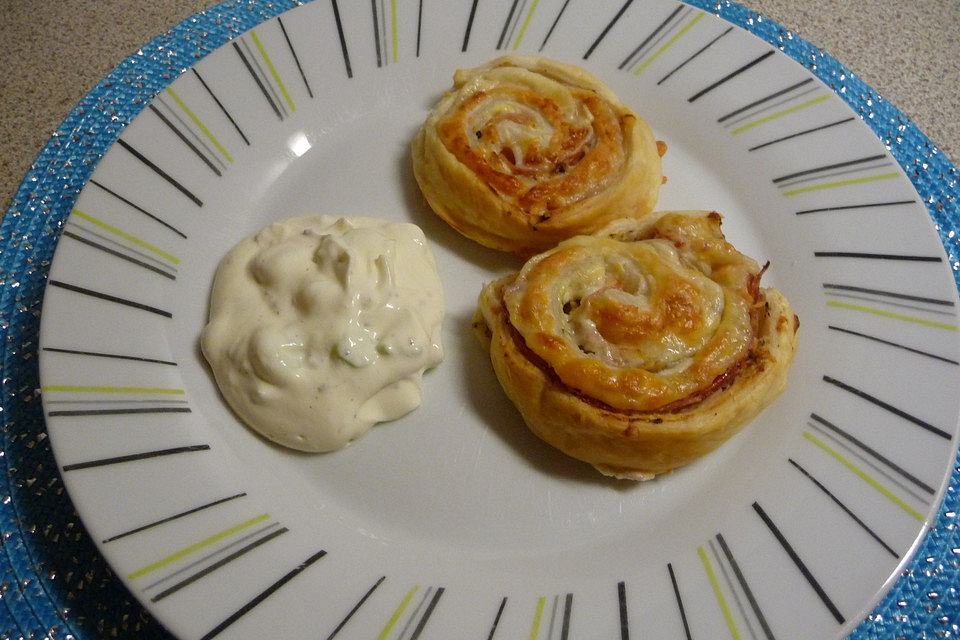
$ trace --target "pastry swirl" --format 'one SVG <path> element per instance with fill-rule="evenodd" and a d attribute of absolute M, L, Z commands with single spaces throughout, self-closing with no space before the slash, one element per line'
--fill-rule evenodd
<path fill-rule="evenodd" d="M 775 289 L 759 287 L 764 268 L 729 244 L 720 230 L 721 216 L 714 212 L 674 212 L 617 221 L 594 235 L 574 237 L 529 260 L 520 271 L 490 284 L 482 291 L 475 325 L 490 343 L 491 359 L 499 381 L 532 430 L 545 441 L 611 475 L 641 479 L 679 467 L 716 448 L 782 393 L 797 344 L 798 321 L 785 298 Z"/>
<path fill-rule="evenodd" d="M 432 110 L 413 143 L 413 172 L 432 210 L 464 235 L 491 248 L 532 256 L 573 235 L 590 233 L 618 217 L 652 211 L 662 182 L 660 149 L 648 126 L 593 76 L 579 68 L 536 56 L 505 56 L 473 69 L 456 71 L 453 87 Z"/>

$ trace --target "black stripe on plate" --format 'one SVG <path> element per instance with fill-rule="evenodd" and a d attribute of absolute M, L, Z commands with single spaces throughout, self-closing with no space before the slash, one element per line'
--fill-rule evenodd
<path fill-rule="evenodd" d="M 461 51 L 466 53 L 468 46 L 470 37 L 475 16 L 477 7 L 479 0 L 473 0 L 468 19 L 463 39 Z"/>
<path fill-rule="evenodd" d="M 519 0 L 513 0 L 508 14 L 499 37 L 497 45 L 498 50 L 502 48 L 507 36 L 508 31 L 518 4 Z"/>
<path fill-rule="evenodd" d="M 796 172 L 771 180 L 775 184 L 795 178 L 842 167 L 847 167 L 874 161 L 888 159 L 886 155 L 882 154 L 878 154 L 857 159 L 836 163 L 826 165 Z"/>
<path fill-rule="evenodd" d="M 544 38 L 538 50 L 542 51 L 545 47 L 549 39 L 554 31 L 567 7 L 569 4 L 570 0 L 565 0 L 562 6 Z"/>
<path fill-rule="evenodd" d="M 152 102 L 148 107 L 161 121 L 167 127 L 205 164 L 219 177 L 222 177 L 222 173 L 207 156 L 174 125 Z"/>
<path fill-rule="evenodd" d="M 434 592 L 434 586 L 429 586 L 423 593 L 419 601 L 400 631 L 397 635 L 398 639 L 405 638 L 408 632 L 420 618 L 421 611 L 428 602 Z M 415 587 L 415 591 L 420 588 Z"/>
<path fill-rule="evenodd" d="M 823 288 L 831 290 L 848 291 L 871 294 L 886 297 L 945 306 L 954 306 L 954 302 L 949 300 L 931 298 L 882 290 L 846 285 L 827 283 L 823 283 Z"/>
<path fill-rule="evenodd" d="M 145 259 L 141 260 L 119 250 L 80 235 L 67 229 L 63 231 L 63 235 L 96 249 L 163 276 L 172 280 L 176 279 L 175 273 L 150 263 L 145 260 L 155 260 L 151 257 L 141 252 L 111 240 L 97 233 L 78 224 L 73 224 L 72 226 L 112 244 L 123 248 Z"/>
<path fill-rule="evenodd" d="M 918 478 L 862 441 L 838 426 L 818 415 L 813 413 L 809 416 L 815 422 L 847 440 L 900 475 L 905 479 L 932 496 L 935 494 L 935 489 L 922 481 Z"/>
<path fill-rule="evenodd" d="M 568 640 L 570 621 L 572 610 L 573 593 L 567 593 L 565 597 L 560 639 L 561 640 Z"/>
<path fill-rule="evenodd" d="M 623 69 L 630 64 L 632 59 L 655 37 L 683 10 L 684 4 L 678 4 L 678 6 L 670 13 L 668 17 L 655 28 L 618 66 L 618 69 Z"/>
<path fill-rule="evenodd" d="M 748 148 L 748 151 L 754 151 L 781 142 L 796 138 L 805 135 L 834 127 L 849 122 L 855 121 L 857 117 L 849 117 L 834 122 L 804 130 L 796 133 L 785 136 Z"/>
<path fill-rule="evenodd" d="M 420 636 L 441 597 L 444 592 L 444 587 L 438 587 L 419 621 L 410 638 L 410 640 L 417 640 Z"/>
<path fill-rule="evenodd" d="M 341 621 L 333 631 L 327 636 L 326 640 L 332 640 L 343 628 L 367 600 L 386 578 L 386 576 L 381 576 L 365 593 Z"/>
<path fill-rule="evenodd" d="M 240 46 L 235 40 L 231 44 L 240 58 L 244 66 L 257 85 L 260 91 L 278 118 L 282 120 L 284 116 L 270 94 Z"/>
<path fill-rule="evenodd" d="M 190 413 L 191 409 L 187 407 L 139 407 L 137 408 L 113 409 L 63 410 L 57 410 L 49 411 L 47 415 L 54 418 L 58 416 L 67 417 L 96 416 L 123 415 L 157 414 L 168 413 Z"/>
<path fill-rule="evenodd" d="M 119 137 L 116 142 L 159 176 L 179 191 L 199 207 L 203 207 L 203 202 L 185 187 L 138 151 L 128 143 Z"/>
<path fill-rule="evenodd" d="M 210 88 L 194 66 L 191 70 L 197 79 L 227 119 L 232 125 L 243 140 L 246 145 L 250 145 L 249 141 L 234 119 Z"/>
<path fill-rule="evenodd" d="M 716 538 L 726 559 L 732 570 L 756 617 L 768 640 L 774 640 L 774 636 L 760 608 L 758 603 L 729 547 L 721 533 L 717 533 Z"/>
<path fill-rule="evenodd" d="M 489 633 L 487 640 L 492 640 L 493 638 L 506 605 L 507 601 L 507 597 L 503 597 L 501 601 L 496 614 Z"/>
<path fill-rule="evenodd" d="M 787 461 L 798 470 L 806 477 L 821 491 L 826 495 L 850 517 L 858 525 L 896 559 L 900 558 L 899 554 L 881 538 L 862 520 L 857 516 L 824 485 L 798 463 L 791 458 Z"/>
<path fill-rule="evenodd" d="M 378 68 L 382 66 L 383 62 L 380 41 L 380 32 L 378 10 L 376 0 L 371 0 L 371 4 L 373 23 L 373 27 L 375 43 L 377 66 Z"/>
<path fill-rule="evenodd" d="M 339 11 L 337 0 L 331 0 L 332 7 L 340 44 L 346 72 L 348 79 L 353 77 L 349 54 L 344 31 Z"/>
<path fill-rule="evenodd" d="M 894 201 L 874 203 L 867 203 L 851 205 L 843 205 L 819 208 L 796 211 L 796 215 L 802 215 L 815 213 L 876 208 L 890 206 L 895 206 L 911 204 L 915 204 L 917 200 L 903 200 L 899 201 Z"/>
<path fill-rule="evenodd" d="M 843 624 L 846 620 L 829 597 L 776 525 L 757 502 L 753 502 L 752 507 L 776 539 L 800 572 L 838 623 Z"/>
<path fill-rule="evenodd" d="M 93 184 L 132 208 L 177 234 L 184 239 L 188 237 L 182 232 L 168 223 L 112 190 L 96 180 L 91 178 L 88 183 Z"/>
<path fill-rule="evenodd" d="M 829 376 L 824 375 L 822 380 L 852 394 L 904 419 L 946 440 L 950 440 L 951 436 L 947 432 L 932 425 L 865 392 L 849 385 Z"/>
<path fill-rule="evenodd" d="M 679 590 L 678 583 L 671 563 L 667 563 L 667 567 L 673 590 L 676 602 L 678 606 L 679 612 L 684 630 L 686 640 L 692 640 L 692 638 L 683 603 Z"/>
<path fill-rule="evenodd" d="M 660 79 L 657 83 L 658 86 L 664 82 L 689 63 L 703 53 L 715 43 L 733 30 L 732 25 L 711 40 L 700 49 L 692 54 Z"/>
<path fill-rule="evenodd" d="M 960 361 L 955 360 L 944 357 L 928 352 L 913 348 L 874 336 L 833 325 L 828 325 L 828 329 L 864 338 L 876 342 L 904 350 L 915 354 L 924 356 L 954 365 L 960 365 Z"/>
<path fill-rule="evenodd" d="M 88 351 L 49 347 L 43 347 L 42 350 L 51 352 L 86 356 L 112 358 L 168 365 L 174 366 L 178 366 L 176 362 L 143 357 L 109 353 Z"/>
<path fill-rule="evenodd" d="M 57 287 L 92 297 L 134 308 L 146 311 L 172 319 L 172 313 L 144 304 L 86 288 L 56 280 L 50 280 L 48 284 Z"/>
<path fill-rule="evenodd" d="M 150 598 L 150 602 L 158 602 L 182 589 L 207 576 L 223 566 L 252 551 L 258 547 L 289 531 L 285 526 L 258 538 L 247 545 L 238 549 L 229 555 L 190 575 Z"/>
<path fill-rule="evenodd" d="M 225 565 L 268 542 L 289 531 L 285 526 L 265 535 L 244 546 L 214 563 L 189 576 L 151 597 L 151 602 L 155 603 L 169 596 L 214 572 Z"/>
<path fill-rule="evenodd" d="M 618 607 L 620 627 L 620 640 L 629 640 L 629 629 L 625 588 L 625 581 L 620 581 L 617 586 L 618 598 Z"/>
<path fill-rule="evenodd" d="M 716 122 L 721 123 L 752 108 L 774 99 L 801 87 L 813 82 L 813 77 L 807 79 L 777 91 L 763 98 L 758 99 L 719 118 Z"/>
<path fill-rule="evenodd" d="M 878 460 L 871 459 L 864 451 L 859 450 L 851 443 L 845 441 L 836 434 L 829 431 L 812 420 L 806 424 L 816 433 L 857 459 L 904 492 L 926 506 L 930 506 L 930 499 L 916 492 L 887 468 L 882 467 Z M 804 432 L 804 436 L 811 436 L 811 432 Z"/>
<path fill-rule="evenodd" d="M 82 400 L 58 399 L 51 399 L 46 402 L 51 405 L 55 404 L 62 405 L 70 404 L 75 405 L 117 405 L 138 404 L 143 405 L 153 403 L 158 403 L 168 405 L 174 404 L 179 405 L 187 405 L 188 400 L 148 398 L 150 399 L 104 399 Z"/>
<path fill-rule="evenodd" d="M 171 522 L 181 518 L 230 501 L 246 496 L 245 491 L 228 497 L 218 499 L 204 504 L 149 523 L 123 532 L 102 540 L 104 544 Z"/>
<path fill-rule="evenodd" d="M 215 557 L 222 557 L 253 540 L 273 530 L 281 529 L 282 525 L 278 522 L 273 522 L 244 535 L 221 547 L 208 552 L 185 566 L 168 574 L 152 583 L 141 588 L 142 593 L 156 589 L 162 584 L 172 582 L 180 576 L 194 572 L 196 568 L 213 562 Z"/>
<path fill-rule="evenodd" d="M 688 20 L 695 10 L 693 7 L 685 7 L 682 5 L 677 9 L 684 9 L 682 13 L 668 24 L 665 24 L 665 29 L 646 44 L 635 50 L 636 57 L 629 61 L 627 67 L 631 67 L 640 62 L 641 60 L 646 59 L 648 63 L 654 59 L 658 54 L 652 52 L 673 34 L 675 40 L 683 31 L 691 26 L 696 22 L 696 18 Z"/>
<path fill-rule="evenodd" d="M 869 259 L 920 262 L 942 262 L 942 258 L 935 256 L 924 256 L 874 253 L 838 251 L 814 251 L 815 257 Z"/>
<path fill-rule="evenodd" d="M 423 0 L 419 0 L 418 9 L 417 29 L 416 44 L 416 50 L 415 54 L 418 59 L 420 57 L 421 43 L 422 27 L 423 5 Z"/>
<path fill-rule="evenodd" d="M 303 82 L 310 98 L 315 97 L 307 79 L 299 57 L 285 28 L 284 23 L 279 15 L 277 19 L 279 25 L 283 36 L 292 55 Z"/>
<path fill-rule="evenodd" d="M 101 232 L 95 228 L 85 226 L 84 222 L 71 217 L 68 221 L 67 229 L 81 242 L 86 241 L 93 244 L 100 244 L 94 248 L 103 250 L 109 254 L 111 250 L 120 252 L 122 257 L 134 259 L 139 258 L 138 262 L 143 262 L 143 266 L 151 265 L 155 268 L 159 268 L 171 276 L 177 272 L 178 268 L 176 259 L 162 260 L 134 246 L 128 245 Z"/>
<path fill-rule="evenodd" d="M 893 166 L 893 162 L 889 160 L 882 160 L 872 164 L 866 164 L 834 171 L 824 172 L 804 177 L 796 178 L 776 185 L 781 189 L 790 186 L 807 183 L 834 177 L 845 176 L 878 170 Z"/>
<path fill-rule="evenodd" d="M 61 468 L 65 472 L 80 470 L 111 465 L 144 460 L 154 458 L 193 452 L 209 450 L 210 445 L 198 445 L 184 446 L 112 457 L 93 460 L 65 465 Z"/>
<path fill-rule="evenodd" d="M 619 20 L 633 2 L 633 0 L 626 0 L 613 18 L 605 27 L 583 56 L 583 59 L 588 59 L 613 27 Z"/>
<path fill-rule="evenodd" d="M 92 243 L 98 242 L 108 254 L 111 246 L 114 251 L 119 251 L 122 255 L 130 258 L 137 257 L 146 265 L 151 265 L 159 268 L 170 275 L 177 273 L 176 259 L 164 261 L 136 247 L 125 244 L 93 228 L 86 226 L 83 221 L 79 221 L 71 217 L 68 221 L 68 230 L 72 230 L 80 242 L 86 240 Z"/>
<path fill-rule="evenodd" d="M 137 259 L 124 253 L 78 235 L 68 230 L 64 230 L 61 234 L 81 243 L 109 254 L 124 260 L 130 263 L 173 280 L 177 279 L 175 275 L 160 268 Z"/>
<path fill-rule="evenodd" d="M 288 115 L 287 109 L 276 86 L 271 81 L 267 71 L 258 59 L 253 50 L 248 39 L 240 38 L 238 43 L 245 51 L 247 59 L 250 63 L 251 69 L 260 79 L 263 87 L 268 91 L 274 103 L 279 109 L 282 114 L 282 118 Z M 260 56 L 265 59 L 266 54 Z"/>
<path fill-rule="evenodd" d="M 383 53 L 383 59 L 385 65 L 390 63 L 391 59 L 388 42 L 388 32 L 386 2 L 385 0 L 379 0 L 379 14 L 381 22 L 380 36 L 381 38 L 381 49 Z"/>
<path fill-rule="evenodd" d="M 695 94 L 688 99 L 689 104 L 694 102 L 703 96 L 748 70 L 774 55 L 775 51 L 771 50 L 736 69 Z"/>
<path fill-rule="evenodd" d="M 286 574 L 261 593 L 256 596 L 214 628 L 203 636 L 199 640 L 210 640 L 218 635 L 265 600 L 282 587 L 325 555 L 327 551 L 321 550 L 308 558 L 302 563 Z"/>

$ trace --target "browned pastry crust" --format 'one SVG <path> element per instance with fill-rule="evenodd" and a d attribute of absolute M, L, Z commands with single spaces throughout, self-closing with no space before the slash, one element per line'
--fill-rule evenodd
<path fill-rule="evenodd" d="M 422 126 L 412 146 L 414 174 L 431 208 L 458 231 L 486 246 L 527 256 L 540 252 L 573 235 L 590 233 L 616 218 L 653 210 L 662 180 L 660 156 L 666 148 L 655 141 L 649 127 L 593 76 L 579 68 L 536 56 L 505 56 L 473 69 L 456 71 L 453 89 L 440 100 Z"/>
<path fill-rule="evenodd" d="M 720 215 L 712 212 L 654 213 L 644 218 L 618 221 L 594 236 L 573 238 L 527 262 L 521 271 L 489 284 L 481 294 L 474 327 L 489 345 L 493 367 L 505 391 L 536 435 L 569 455 L 593 464 L 604 474 L 643 480 L 683 465 L 717 448 L 782 393 L 797 345 L 798 320 L 786 299 L 777 290 L 758 286 L 764 269 L 727 243 L 720 230 Z"/>

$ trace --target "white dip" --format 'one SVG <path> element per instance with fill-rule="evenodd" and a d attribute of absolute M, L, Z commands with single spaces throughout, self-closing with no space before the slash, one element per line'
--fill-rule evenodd
<path fill-rule="evenodd" d="M 302 451 L 328 451 L 342 447 L 377 423 L 395 419 L 420 406 L 420 376 L 443 360 L 440 333 L 444 310 L 442 286 L 422 231 L 413 224 L 388 222 L 366 217 L 341 218 L 318 216 L 287 219 L 273 224 L 235 246 L 219 264 L 212 291 L 209 321 L 201 335 L 201 347 L 225 399 L 244 422 L 270 440 Z"/>

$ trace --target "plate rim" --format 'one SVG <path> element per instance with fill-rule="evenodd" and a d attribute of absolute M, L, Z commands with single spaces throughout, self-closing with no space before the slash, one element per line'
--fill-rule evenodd
<path fill-rule="evenodd" d="M 158 59 L 170 61 L 158 53 L 171 46 L 169 42 L 177 35 L 197 30 L 198 18 L 212 12 L 218 12 L 223 8 L 227 9 L 230 15 L 242 14 L 238 7 L 262 7 L 261 3 L 251 0 L 244 2 L 225 2 L 186 19 L 165 34 L 159 36 L 143 47 L 142 51 L 151 53 L 140 59 L 136 54 L 123 62 L 91 90 L 67 117 L 41 152 L 16 193 L 0 228 L 0 237 L 7 233 L 11 239 L 20 213 L 27 210 L 37 198 L 31 195 L 31 179 L 50 157 L 59 155 L 54 146 L 57 137 L 68 135 L 86 122 L 86 105 L 97 105 L 104 96 L 109 96 L 112 83 L 122 81 L 124 71 L 152 55 L 154 62 Z M 764 40 L 779 47 L 782 52 L 800 63 L 802 57 L 836 64 L 842 74 L 846 74 L 845 85 L 856 90 L 840 95 L 856 112 L 854 96 L 864 93 L 877 98 L 876 112 L 884 117 L 866 122 L 883 143 L 884 141 L 879 122 L 886 118 L 905 126 L 927 149 L 936 150 L 931 142 L 891 104 L 879 98 L 876 93 L 838 62 L 797 36 L 786 37 L 787 32 L 783 27 L 740 6 L 729 3 L 723 5 L 718 12 L 715 4 L 699 0 L 689 3 L 744 28 Z M 954 206 L 937 207 L 930 189 L 922 188 L 920 184 L 922 176 L 912 172 L 908 162 L 913 156 L 908 157 L 909 152 L 898 146 L 889 150 L 923 199 L 928 213 L 936 226 L 946 253 L 953 262 L 957 258 L 947 245 L 946 234 L 950 227 L 949 213 L 957 214 L 957 203 L 954 199 Z M 203 55 L 191 61 L 189 65 L 170 75 L 152 95 L 157 93 L 178 78 L 180 74 L 198 62 L 206 55 L 251 28 L 303 3 L 292 1 L 270 3 L 270 9 L 257 12 L 248 12 L 249 24 L 240 29 L 221 34 L 225 39 L 212 47 L 206 47 Z M 127 124 L 150 102 L 147 98 L 134 110 L 122 116 L 120 125 L 112 130 L 98 133 L 98 137 L 108 134 L 111 138 L 103 148 L 111 147 Z M 829 85 L 837 93 L 835 83 L 837 68 L 830 73 L 822 70 L 829 65 L 810 62 L 806 65 L 809 71 Z M 916 545 L 917 549 L 910 562 L 911 566 L 917 565 L 931 537 L 929 531 Z M 948 172 L 952 170 L 955 176 L 956 171 L 942 153 L 936 157 L 931 157 L 931 164 L 938 164 Z M 949 490 L 937 511 L 937 523 L 941 523 L 948 508 Z M 943 480 L 951 486 L 958 486 L 960 478 L 955 465 L 952 476 Z M 61 225 L 72 201 L 60 211 L 52 211 L 51 217 L 61 216 L 56 224 Z M 887 593 L 874 612 L 878 611 L 895 595 L 895 585 Z M 81 185 L 77 185 L 74 200 L 96 165 L 95 161 L 86 173 Z M 857 637 L 870 621 L 868 616 L 851 637 Z M 9 354 L 5 344 L 2 348 L 5 363 Z M 954 270 L 955 284 L 960 281 L 960 275 Z M 8 437 L 4 444 L 4 451 L 8 450 Z M 40 280 L 45 281 L 45 273 L 41 273 Z M 7 328 L 3 328 L 3 335 L 7 336 Z M 4 494 L 8 495 L 8 488 L 4 487 Z M 937 180 L 928 186 L 935 187 Z M 94 119 L 101 118 L 93 112 Z M 5 402 L 9 395 L 4 393 Z M 8 421 L 5 415 L 4 427 Z M 816 69 L 810 69 L 810 65 L 814 65 Z M 9 468 L 9 459 L 5 463 Z M 16 210 L 16 215 L 9 215 Z"/>

